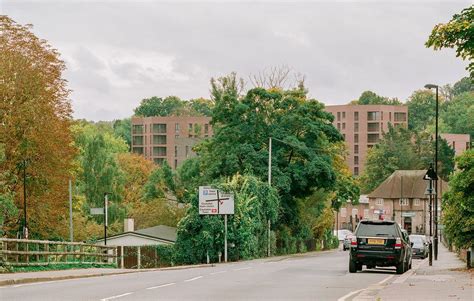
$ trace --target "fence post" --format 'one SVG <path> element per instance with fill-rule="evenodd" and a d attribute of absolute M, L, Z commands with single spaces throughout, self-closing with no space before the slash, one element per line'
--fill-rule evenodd
<path fill-rule="evenodd" d="M 18 251 L 19 249 L 18 242 L 15 242 L 15 251 Z M 19 263 L 19 256 L 18 253 L 15 257 L 17 263 Z"/>
<path fill-rule="evenodd" d="M 2 247 L 2 251 L 7 251 L 8 247 L 8 245 L 6 241 L 3 241 Z M 8 262 L 8 255 L 7 253 L 3 253 L 3 260 L 5 264 Z"/>
<path fill-rule="evenodd" d="M 470 269 L 471 267 L 471 250 L 469 249 L 468 248 L 466 256 L 467 268 Z"/>
<path fill-rule="evenodd" d="M 141 248 L 142 247 L 138 246 L 137 255 L 137 268 L 140 269 L 141 267 Z"/>
<path fill-rule="evenodd" d="M 40 253 L 39 255 L 40 248 L 40 244 L 38 243 L 36 243 L 36 247 L 38 248 L 36 248 L 38 253 L 36 255 L 36 262 L 39 263 L 40 261 Z"/>
<path fill-rule="evenodd" d="M 45 248 L 45 252 L 48 252 L 45 254 L 45 261 L 48 265 L 49 263 L 49 254 L 46 254 L 49 253 L 49 245 L 47 242 L 44 247 Z"/>
<path fill-rule="evenodd" d="M 26 253 L 26 264 L 29 265 L 29 253 L 28 255 L 29 251 L 29 245 L 27 241 L 26 243 L 25 249 Z"/>

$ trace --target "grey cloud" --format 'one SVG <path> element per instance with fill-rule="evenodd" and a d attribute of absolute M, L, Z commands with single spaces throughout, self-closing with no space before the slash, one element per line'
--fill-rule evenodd
<path fill-rule="evenodd" d="M 185 98 L 209 97 L 209 78 L 235 71 L 246 79 L 248 75 L 272 66 L 287 65 L 306 75 L 306 82 L 312 96 L 327 103 L 345 103 L 359 96 L 362 91 L 371 89 L 383 95 L 404 99 L 427 82 L 452 83 L 468 73 L 463 68 L 468 64 L 458 59 L 450 49 L 437 52 L 425 48 L 424 44 L 434 24 L 448 21 L 453 14 L 470 5 L 470 1 L 457 1 L 443 2 L 409 1 L 381 3 L 372 1 L 361 2 L 269 3 L 146 3 L 102 2 L 65 4 L 61 2 L 32 3 L 7 1 L 4 5 L 4 11 L 18 22 L 35 24 L 34 32 L 57 47 L 67 57 L 74 57 L 79 63 L 79 69 L 67 71 L 66 76 L 74 90 L 73 97 L 76 117 L 105 118 L 111 114 L 99 110 L 113 106 L 118 118 L 132 114 L 132 110 L 143 97 L 175 95 Z M 155 62 L 150 63 L 139 56 L 141 52 L 174 59 L 164 70 Z M 92 108 L 90 101 L 97 101 L 94 113 L 82 108 Z M 109 51 L 95 51 L 105 45 Z M 136 53 L 136 59 L 129 56 Z"/>

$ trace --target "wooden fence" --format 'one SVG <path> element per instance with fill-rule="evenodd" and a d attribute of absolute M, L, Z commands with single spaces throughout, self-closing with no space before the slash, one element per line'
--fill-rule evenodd
<path fill-rule="evenodd" d="M 53 241 L 33 240 L 0 238 L 0 262 L 5 265 L 16 266 L 35 266 L 57 264 L 117 264 L 117 247 L 113 246 L 105 246 L 88 244 L 76 242 L 65 242 Z"/>

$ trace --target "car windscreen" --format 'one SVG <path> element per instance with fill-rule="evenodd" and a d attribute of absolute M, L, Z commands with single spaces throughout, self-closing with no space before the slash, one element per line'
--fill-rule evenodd
<path fill-rule="evenodd" d="M 419 245 L 419 247 L 423 246 L 424 242 L 423 238 L 419 236 L 410 236 L 410 241 L 414 243 L 414 246 L 418 247 Z"/>
<path fill-rule="evenodd" d="M 385 237 L 398 237 L 398 235 L 395 224 L 369 224 L 361 223 L 358 228 L 357 231 L 356 236 L 367 236 L 378 237 L 376 236 Z"/>

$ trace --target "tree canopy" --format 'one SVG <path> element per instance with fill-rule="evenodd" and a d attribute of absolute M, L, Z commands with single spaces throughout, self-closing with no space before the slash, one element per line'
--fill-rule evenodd
<path fill-rule="evenodd" d="M 431 47 L 435 50 L 439 50 L 443 48 L 455 48 L 456 52 L 456 56 L 469 61 L 469 65 L 466 69 L 470 72 L 470 78 L 474 80 L 474 4 L 462 10 L 460 14 L 455 14 L 449 22 L 445 24 L 437 24 L 433 29 L 426 43 L 425 42 L 426 47 Z"/>
<path fill-rule="evenodd" d="M 364 105 L 401 105 L 402 103 L 396 98 L 392 98 L 384 97 L 380 96 L 375 93 L 371 91 L 364 91 L 358 99 L 358 100 L 352 102 L 353 104 Z"/>

